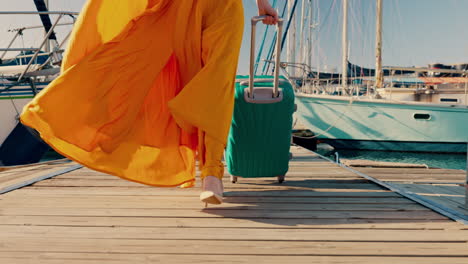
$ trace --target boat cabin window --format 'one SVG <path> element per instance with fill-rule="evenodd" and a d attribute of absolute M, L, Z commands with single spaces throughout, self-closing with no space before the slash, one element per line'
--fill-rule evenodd
<path fill-rule="evenodd" d="M 429 120 L 431 119 L 431 115 L 429 114 L 418 113 L 414 114 L 414 119 L 419 120 Z"/>
<path fill-rule="evenodd" d="M 445 102 L 458 103 L 459 101 L 458 99 L 454 98 L 440 98 L 440 102 Z"/>

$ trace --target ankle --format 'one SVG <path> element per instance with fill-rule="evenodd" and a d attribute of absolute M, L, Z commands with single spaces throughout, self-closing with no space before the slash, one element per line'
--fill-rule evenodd
<path fill-rule="evenodd" d="M 202 189 L 206 191 L 212 191 L 216 193 L 222 193 L 223 191 L 223 185 L 222 180 L 215 176 L 213 176 L 209 175 L 211 176 L 206 176 L 203 180 Z"/>

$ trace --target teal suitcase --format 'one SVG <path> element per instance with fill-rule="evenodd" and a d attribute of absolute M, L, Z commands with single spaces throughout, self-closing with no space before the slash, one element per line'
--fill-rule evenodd
<path fill-rule="evenodd" d="M 285 79 L 279 80 L 279 67 L 276 67 L 275 76 L 259 76 L 254 79 L 252 75 L 253 71 L 251 66 L 251 76 L 238 76 L 235 88 L 235 105 L 231 127 L 226 149 L 225 158 L 228 170 L 231 175 L 231 179 L 234 184 L 238 177 L 252 178 L 257 177 L 277 177 L 280 183 L 284 181 L 284 177 L 289 169 L 290 151 L 292 131 L 293 115 L 295 109 L 293 88 Z M 252 47 L 256 46 L 253 39 Z M 254 87 L 250 86 L 253 82 Z"/>
<path fill-rule="evenodd" d="M 237 81 L 236 86 L 235 107 L 225 155 L 228 171 L 232 176 L 231 180 L 237 183 L 237 177 L 278 177 L 279 182 L 283 181 L 289 167 L 290 151 L 294 106 L 294 93 L 291 85 L 285 83 L 280 85 L 283 97 L 280 102 L 265 104 L 258 104 L 246 102 L 244 95 L 245 86 Z M 260 86 L 272 89 L 271 81 Z"/>

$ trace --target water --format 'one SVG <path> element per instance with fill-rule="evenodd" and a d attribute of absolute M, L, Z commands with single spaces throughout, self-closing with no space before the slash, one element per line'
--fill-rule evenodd
<path fill-rule="evenodd" d="M 430 167 L 450 169 L 457 169 L 466 170 L 467 164 L 466 165 L 467 159 L 466 154 L 450 154 L 428 153 L 419 153 L 397 152 L 375 151 L 346 150 L 340 150 L 338 152 L 341 159 L 349 159 L 353 160 L 359 159 L 376 161 L 391 162 L 404 163 L 425 164 Z M 330 158 L 335 159 L 334 153 L 330 153 L 329 151 L 319 149 L 317 152 Z"/>

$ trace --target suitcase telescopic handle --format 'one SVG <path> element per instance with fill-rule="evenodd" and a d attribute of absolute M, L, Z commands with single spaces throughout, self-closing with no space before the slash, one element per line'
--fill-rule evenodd
<path fill-rule="evenodd" d="M 254 62 L 256 42 L 256 26 L 258 22 L 266 18 L 268 16 L 256 16 L 251 19 L 252 30 L 251 31 L 251 45 L 250 58 L 249 93 L 249 97 L 253 99 L 253 91 L 255 83 L 254 80 Z M 274 82 L 274 87 L 273 96 L 274 98 L 279 96 L 278 89 L 279 91 L 279 76 L 281 48 L 282 36 L 283 22 L 284 20 L 280 18 L 277 24 L 277 30 L 276 53 L 275 63 Z"/>

